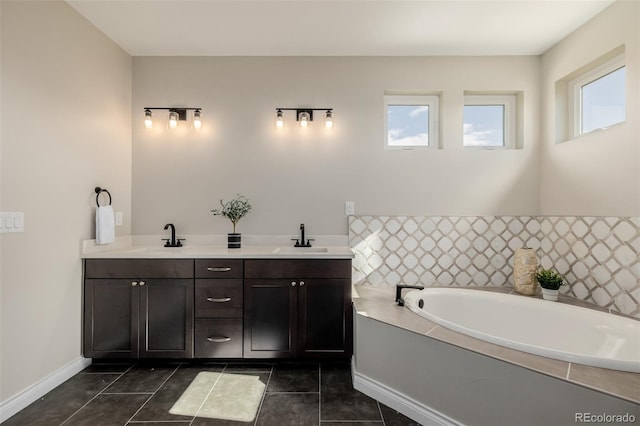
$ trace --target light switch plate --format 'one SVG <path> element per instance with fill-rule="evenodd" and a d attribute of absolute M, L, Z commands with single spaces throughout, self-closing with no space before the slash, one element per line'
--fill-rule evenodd
<path fill-rule="evenodd" d="M 352 201 L 348 201 L 346 202 L 345 203 L 345 215 L 350 216 L 355 215 L 355 203 Z"/>
<path fill-rule="evenodd" d="M 123 212 L 116 212 L 115 215 L 115 225 L 118 226 L 122 226 L 123 224 Z"/>
<path fill-rule="evenodd" d="M 24 232 L 24 212 L 0 212 L 0 232 L 5 233 Z"/>

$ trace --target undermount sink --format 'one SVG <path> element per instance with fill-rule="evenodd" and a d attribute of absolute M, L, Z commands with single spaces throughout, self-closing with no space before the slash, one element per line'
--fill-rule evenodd
<path fill-rule="evenodd" d="M 196 250 L 191 247 L 167 247 L 161 246 L 159 247 L 139 247 L 126 250 L 126 252 L 133 253 L 143 253 L 151 255 L 164 254 L 177 254 L 189 252 Z"/>
<path fill-rule="evenodd" d="M 291 254 L 294 253 L 328 253 L 328 247 L 279 247 L 275 249 L 274 248 L 273 253 Z"/>

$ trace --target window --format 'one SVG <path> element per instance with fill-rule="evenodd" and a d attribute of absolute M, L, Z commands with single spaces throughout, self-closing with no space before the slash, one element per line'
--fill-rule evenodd
<path fill-rule="evenodd" d="M 516 95 L 511 95 L 465 95 L 463 131 L 464 129 L 463 147 L 498 148 L 515 148 L 516 130 Z"/>
<path fill-rule="evenodd" d="M 437 96 L 398 95 L 394 96 L 385 96 L 385 148 L 396 149 L 437 148 L 438 144 L 437 138 L 438 112 L 439 100 Z"/>
<path fill-rule="evenodd" d="M 620 55 L 569 82 L 570 110 L 569 118 L 572 122 L 572 136 L 577 136 L 610 126 L 625 121 L 626 98 L 625 89 L 626 69 L 624 63 L 624 55 Z"/>

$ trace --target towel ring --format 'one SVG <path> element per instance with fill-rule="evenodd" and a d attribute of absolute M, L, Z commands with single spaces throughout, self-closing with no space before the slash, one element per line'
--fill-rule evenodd
<path fill-rule="evenodd" d="M 105 192 L 108 194 L 109 198 L 109 204 L 107 205 L 111 205 L 112 203 L 111 195 L 109 191 L 106 189 L 101 188 L 99 187 L 95 187 L 96 197 L 96 202 L 98 207 L 100 207 L 99 198 L 100 193 Z"/>

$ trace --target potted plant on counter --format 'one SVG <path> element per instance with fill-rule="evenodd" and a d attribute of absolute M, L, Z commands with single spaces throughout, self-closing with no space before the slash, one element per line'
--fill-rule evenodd
<path fill-rule="evenodd" d="M 536 273 L 536 280 L 540 285 L 542 289 L 543 299 L 553 301 L 557 301 L 559 290 L 560 287 L 565 284 L 564 277 L 554 270 L 550 269 L 542 269 Z"/>
<path fill-rule="evenodd" d="M 241 234 L 236 232 L 236 226 L 240 219 L 250 212 L 252 208 L 247 198 L 239 194 L 238 193 L 237 197 L 227 202 L 220 200 L 221 208 L 210 210 L 215 215 L 220 215 L 228 218 L 233 223 L 233 232 L 228 234 L 228 248 L 241 248 Z"/>

